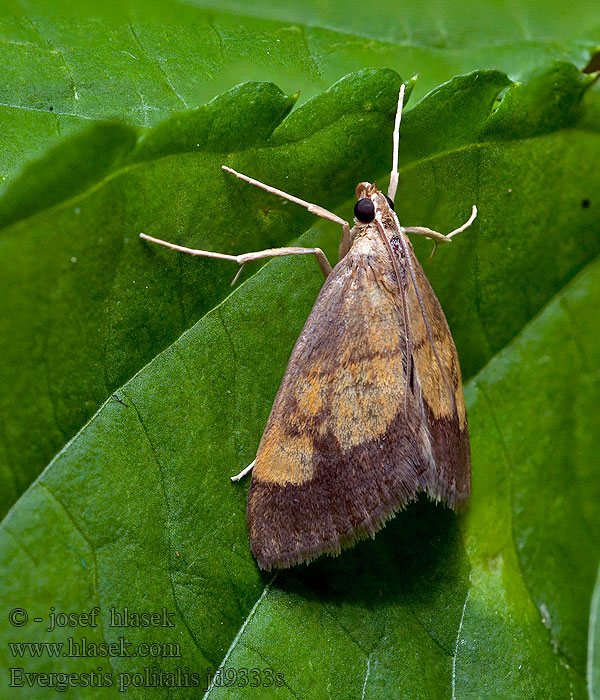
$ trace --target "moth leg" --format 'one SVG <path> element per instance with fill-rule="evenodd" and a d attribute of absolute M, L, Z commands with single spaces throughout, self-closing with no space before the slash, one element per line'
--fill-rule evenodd
<path fill-rule="evenodd" d="M 468 220 L 461 226 L 446 235 L 443 234 L 425 227 L 403 227 L 403 231 L 409 234 L 422 235 L 434 241 L 434 247 L 429 259 L 432 259 L 440 243 L 446 243 L 451 242 L 452 237 L 466 230 L 473 222 L 477 216 L 477 207 L 473 205 L 471 214 Z"/>
<path fill-rule="evenodd" d="M 190 248 L 182 246 L 160 239 L 155 238 L 144 233 L 140 233 L 140 238 L 161 245 L 170 249 L 196 256 L 214 258 L 234 261 L 242 266 L 233 280 L 232 285 L 237 281 L 242 269 L 245 264 L 254 260 L 288 255 L 311 254 L 315 254 L 324 275 L 327 277 L 332 269 L 328 259 L 320 248 L 286 247 L 277 248 L 237 255 L 232 255 Z"/>
<path fill-rule="evenodd" d="M 399 94 L 398 105 L 395 120 L 393 139 L 393 162 L 388 191 L 388 196 L 393 202 L 395 198 L 398 184 L 399 173 L 398 168 L 399 135 L 405 88 L 405 84 L 401 84 Z"/>
<path fill-rule="evenodd" d="M 234 476 L 230 477 L 233 482 L 238 481 L 242 479 L 245 475 L 251 471 L 255 464 L 256 460 L 253 460 L 253 462 L 242 470 L 241 472 Z"/>
<path fill-rule="evenodd" d="M 244 265 L 249 262 L 260 259 L 271 257 L 276 257 L 292 255 L 315 254 L 325 278 L 331 273 L 332 268 L 328 260 L 323 251 L 319 248 L 285 247 L 280 248 L 268 249 L 262 251 L 247 253 L 235 256 L 240 265 Z"/>

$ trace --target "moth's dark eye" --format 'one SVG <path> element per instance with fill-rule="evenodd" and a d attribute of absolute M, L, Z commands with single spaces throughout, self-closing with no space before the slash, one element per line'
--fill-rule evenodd
<path fill-rule="evenodd" d="M 394 209 L 394 203 L 386 194 L 385 197 L 389 206 L 393 211 Z"/>
<path fill-rule="evenodd" d="M 361 222 L 366 223 L 373 221 L 375 215 L 375 211 L 373 203 L 370 198 L 360 198 L 357 202 L 354 208 L 354 214 L 357 219 Z"/>

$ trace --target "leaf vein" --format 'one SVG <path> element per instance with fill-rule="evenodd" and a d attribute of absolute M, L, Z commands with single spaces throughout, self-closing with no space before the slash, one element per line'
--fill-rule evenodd
<path fill-rule="evenodd" d="M 511 496 L 510 497 L 510 528 L 511 538 L 521 580 L 534 609 L 539 613 L 539 617 L 540 623 L 546 628 L 550 644 L 555 654 L 565 660 L 565 664 L 568 668 L 574 664 L 566 652 L 561 646 L 559 651 L 559 645 L 558 641 L 560 637 L 559 632 L 553 624 L 552 619 L 539 608 L 533 596 L 533 592 L 528 584 L 528 580 L 524 574 L 520 557 L 514 527 L 514 520 L 512 516 L 512 507 L 513 499 L 512 495 L 513 485 L 512 479 L 508 479 Z M 516 472 L 516 466 L 512 457 L 496 416 L 495 407 L 482 384 L 478 384 L 477 389 L 488 405 L 491 417 L 502 447 L 504 453 L 512 473 Z"/>
<path fill-rule="evenodd" d="M 148 62 L 156 67 L 158 71 L 165 81 L 173 93 L 187 110 L 189 107 L 186 101 L 174 87 L 169 77 L 162 66 L 160 59 L 150 56 L 142 44 L 138 34 L 135 30 L 134 26 L 130 22 L 129 27 L 136 44 Z"/>
<path fill-rule="evenodd" d="M 246 628 L 255 615 L 257 610 L 269 592 L 276 577 L 278 572 L 277 571 L 266 585 L 261 595 L 256 601 L 245 620 L 226 653 L 221 664 L 217 670 L 202 700 L 207 700 L 214 686 L 214 679 L 222 668 L 223 669 L 227 661 L 239 642 Z"/>
<path fill-rule="evenodd" d="M 173 549 L 171 529 L 171 521 L 172 511 L 167 492 L 164 470 L 163 466 L 151 439 L 147 428 L 138 408 L 132 398 L 122 389 L 122 393 L 134 410 L 151 451 L 154 457 L 158 472 L 165 504 L 166 508 L 166 514 L 165 531 L 167 539 L 168 550 L 167 554 L 169 579 L 174 605 L 192 641 L 198 650 L 204 655 L 207 660 L 210 658 L 201 647 L 189 623 L 180 606 L 175 586 L 173 569 L 172 564 L 172 553 Z"/>
<path fill-rule="evenodd" d="M 452 665 L 452 692 L 451 696 L 452 700 L 456 700 L 456 664 L 460 642 L 461 635 L 464 622 L 465 613 L 472 588 L 468 588 L 465 598 L 457 633 Z"/>
<path fill-rule="evenodd" d="M 67 507 L 54 491 L 43 481 L 39 479 L 39 484 L 44 490 L 61 508 L 74 529 L 79 533 L 88 546 L 92 555 L 94 578 L 94 599 L 97 606 L 102 609 L 99 588 L 99 576 L 96 550 L 92 542 L 74 518 Z M 101 616 L 99 616 L 100 632 L 101 637 L 106 644 L 107 642 L 104 629 L 104 624 Z M 108 666 L 112 673 L 114 673 L 110 657 L 105 657 Z"/>

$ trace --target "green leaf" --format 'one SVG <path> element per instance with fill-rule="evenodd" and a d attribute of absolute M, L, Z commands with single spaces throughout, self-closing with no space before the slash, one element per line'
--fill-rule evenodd
<path fill-rule="evenodd" d="M 214 153 L 238 152 L 254 147 L 269 145 L 269 140 L 273 132 L 294 106 L 298 95 L 286 96 L 274 84 L 249 82 L 213 99 L 208 105 L 175 116 L 158 125 L 156 129 L 147 132 L 131 155 L 130 162 L 138 162 L 183 153 L 192 153 L 203 151 Z M 324 129 L 338 118 L 328 111 L 323 125 Z M 358 94 L 358 102 L 364 104 L 364 90 Z M 314 133 L 314 129 L 307 133 L 308 138 Z"/>
<path fill-rule="evenodd" d="M 422 501 L 396 517 L 378 536 L 335 559 L 326 559 L 273 577 L 259 575 L 248 549 L 244 517 L 246 489 L 226 478 L 253 455 L 288 353 L 302 322 L 297 309 L 306 312 L 321 283 L 312 260 L 278 260 L 270 263 L 129 382 L 61 453 L 8 516 L 2 528 L 2 583 L 7 609 L 18 606 L 45 618 L 51 604 L 57 611 L 103 609 L 99 629 L 60 629 L 48 634 L 31 627 L 21 633 L 4 629 L 9 641 L 79 639 L 113 642 L 124 630 L 109 626 L 109 608 L 151 611 L 165 605 L 174 616 L 175 628 L 125 630 L 129 642 L 179 642 L 182 657 L 154 660 L 163 671 L 186 665 L 198 673 L 224 663 L 229 668 L 273 668 L 296 695 L 319 698 L 328 683 L 342 696 L 354 697 L 366 687 L 370 696 L 387 697 L 400 690 L 401 696 L 512 697 L 551 698 L 584 691 L 586 603 L 596 569 L 599 495 L 590 440 L 574 453 L 572 431 L 555 431 L 564 422 L 565 395 L 576 394 L 577 402 L 567 405 L 575 433 L 598 435 L 598 412 L 593 411 L 600 369 L 595 346 L 600 298 L 600 264 L 593 263 L 466 387 L 473 449 L 473 500 L 468 516 L 460 522 L 450 511 Z M 143 672 L 147 659 L 113 658 L 106 670 L 115 674 Z M 81 671 L 89 660 L 67 658 L 64 671 Z M 251 690 L 215 690 L 209 696 L 241 697 Z M 50 670 L 53 661 L 34 661 L 29 669 Z M 546 542 L 556 547 L 557 556 L 547 556 Z M 146 690 L 131 690 L 131 697 L 147 697 Z M 569 586 L 555 586 L 562 576 L 570 580 Z M 260 689 L 250 696 L 271 697 Z"/>
<path fill-rule="evenodd" d="M 467 603 L 461 629 L 460 661 L 466 698 L 473 685 L 484 695 L 486 679 L 478 678 L 483 656 L 470 648 L 469 637 L 494 626 L 485 651 L 495 691 L 514 693 L 513 686 L 522 688 L 517 697 L 552 697 L 572 691 L 575 696 L 584 692 L 589 601 L 597 568 L 600 488 L 590 451 L 590 436 L 599 434 L 600 422 L 594 407 L 600 369 L 594 347 L 595 325 L 589 325 L 600 290 L 599 261 L 588 266 L 505 351 L 501 352 L 470 384 L 467 392 L 471 429 L 479 434 L 472 439 L 474 459 L 487 466 L 474 473 L 473 500 L 465 526 L 465 545 L 470 557 L 473 592 Z M 530 673 L 534 665 L 545 667 L 546 673 L 538 677 Z M 505 621 L 506 632 L 495 622 Z"/>
<path fill-rule="evenodd" d="M 490 119 L 482 133 L 486 139 L 526 138 L 570 127 L 576 124 L 582 108 L 581 97 L 590 84 L 596 80 L 596 76 L 582 74 L 572 64 L 555 62 L 552 70 L 537 70 L 530 76 L 526 84 L 508 92 L 499 109 Z M 596 130 L 600 130 L 600 124 L 596 124 Z"/>
<path fill-rule="evenodd" d="M 0 230 L 17 221 L 30 217 L 37 213 L 76 196 L 88 189 L 119 167 L 124 158 L 136 143 L 137 134 L 135 129 L 120 124 L 98 123 L 82 134 L 66 139 L 49 151 L 43 160 L 30 163 L 24 169 L 22 174 L 6 192 L 0 201 Z"/>
<path fill-rule="evenodd" d="M 304 101 L 348 73 L 366 67 L 394 67 L 408 77 L 420 71 L 418 97 L 456 75 L 484 68 L 501 69 L 518 81 L 531 70 L 552 60 L 571 61 L 582 69 L 599 46 L 600 9 L 596 0 L 550 0 L 541 6 L 537 0 L 523 0 L 517 4 L 421 0 L 399 6 L 392 0 L 382 0 L 368 15 L 360 2 L 310 0 L 297 4 L 283 0 L 254 2 L 204 0 L 193 4 L 169 0 L 111 0 L 100 5 L 86 0 L 77 3 L 32 1 L 25 6 L 5 2 L 0 13 L 0 46 L 4 69 L 0 104 L 0 175 L 6 183 L 14 178 L 25 163 L 63 136 L 84 129 L 91 121 L 118 117 L 137 127 L 155 126 L 175 112 L 197 107 L 222 92 L 246 80 L 272 81 L 291 95 L 300 90 Z"/>
<path fill-rule="evenodd" d="M 589 598 L 597 573 L 600 493 L 593 467 L 600 426 L 596 403 L 600 370 L 596 348 L 600 286 L 597 190 L 600 149 L 598 92 L 577 93 L 565 66 L 553 66 L 546 82 L 553 94 L 580 95 L 580 107 L 566 124 L 534 120 L 526 138 L 487 139 L 485 128 L 504 109 L 506 122 L 520 123 L 540 94 L 515 85 L 522 99 L 503 102 L 487 121 L 494 94 L 508 84 L 503 74 L 457 78 L 454 90 L 473 89 L 474 125 L 465 126 L 462 111 L 441 108 L 455 93 L 450 86 L 406 111 L 405 126 L 425 138 L 430 113 L 442 115 L 453 145 L 435 152 L 435 139 L 420 152 L 403 135 L 403 149 L 416 156 L 403 164 L 397 208 L 404 222 L 448 230 L 460 222 L 475 202 L 481 213 L 475 225 L 439 253 L 427 270 L 450 321 L 464 370 L 473 452 L 473 500 L 464 519 L 422 500 L 399 515 L 375 538 L 341 555 L 271 577 L 259 574 L 248 548 L 245 521 L 246 484 L 233 486 L 227 479 L 253 458 L 290 351 L 323 281 L 314 260 L 297 258 L 271 261 L 208 313 L 116 392 L 46 469 L 4 519 L 0 536 L 4 598 L 7 610 L 19 606 L 47 621 L 48 610 L 85 612 L 97 605 L 102 609 L 100 628 L 59 628 L 48 634 L 32 622 L 20 630 L 3 625 L 5 666 L 17 666 L 7 641 L 118 640 L 180 643 L 181 657 L 102 659 L 103 671 L 114 674 L 185 668 L 204 676 L 207 668 L 270 668 L 283 676 L 283 687 L 227 689 L 214 686 L 208 697 L 323 697 L 324 690 L 337 697 L 558 698 L 585 694 Z M 397 80 L 377 112 L 345 114 L 310 138 L 237 152 L 228 162 L 240 169 L 272 173 L 274 184 L 282 185 L 288 172 L 302 197 L 320 184 L 328 207 L 341 203 L 351 176 L 339 169 L 354 149 L 369 178 L 386 169 Z M 276 237 L 264 220 L 274 214 L 290 236 L 305 230 L 307 218 L 244 183 L 220 180 L 200 217 L 228 204 L 214 228 L 224 249 L 226 221 L 250 221 L 247 237 Z M 145 204 L 160 214 L 165 184 L 181 170 L 170 197 L 184 199 L 186 179 L 214 155 L 178 154 L 127 166 L 91 192 L 111 203 L 125 178 L 136 174 L 138 186 L 151 179 Z M 152 285 L 164 266 L 184 265 L 191 286 L 199 267 L 218 268 L 218 262 L 182 259 L 132 242 L 127 265 L 142 260 Z M 142 612 L 168 608 L 175 627 L 121 629 L 110 625 L 110 607 Z M 139 285 L 129 297 L 118 291 L 128 308 L 167 309 L 155 290 Z M 130 688 L 129 697 L 199 697 L 198 689 Z M 3 246 L 15 241 L 11 256 L 23 248 L 32 218 L 4 231 Z M 79 672 L 99 665 L 98 658 L 61 657 L 61 670 Z M 302 239 L 330 247 L 339 230 L 321 225 Z M 34 266 L 45 228 L 39 226 L 22 258 Z M 73 201 L 37 215 L 47 228 L 72 207 Z M 55 659 L 27 659 L 28 671 L 56 671 Z M 90 273 L 70 299 L 94 297 Z M 119 697 L 116 687 L 88 692 L 90 697 Z M 380 72 L 363 75 L 365 88 L 378 83 Z M 28 688 L 29 697 L 47 697 L 47 687 Z M 201 228 L 183 233 L 189 242 L 201 241 Z M 311 103 L 295 118 L 311 123 Z M 201 301 L 209 310 L 222 288 Z M 59 310 L 80 318 L 71 301 Z M 363 141 L 368 128 L 382 140 Z M 322 169 L 308 167 L 318 153 Z"/>

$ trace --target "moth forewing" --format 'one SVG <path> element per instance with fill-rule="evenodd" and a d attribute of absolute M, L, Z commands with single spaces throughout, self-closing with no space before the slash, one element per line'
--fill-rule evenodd
<path fill-rule="evenodd" d="M 399 258 L 401 286 L 407 285 L 407 292 L 402 297 L 402 304 L 406 306 L 407 350 L 410 354 L 407 363 L 407 373 L 414 390 L 420 391 L 421 407 L 425 416 L 436 462 L 438 479 L 427 488 L 427 493 L 436 500 L 442 500 L 455 509 L 466 504 L 470 490 L 470 454 L 467 419 L 463 393 L 461 373 L 456 348 L 442 308 L 406 235 L 407 230 L 402 227 L 394 210 L 390 206 L 387 221 L 383 220 L 380 210 L 376 209 L 375 220 L 380 222 L 379 226 L 382 237 L 388 238 L 391 231 L 391 256 Z M 473 206 L 471 215 L 467 222 L 447 235 L 422 227 L 408 229 L 413 233 L 433 238 L 437 244 L 450 241 L 453 236 L 467 228 L 474 221 L 478 210 Z M 411 370 L 417 357 L 416 379 L 411 377 Z"/>

